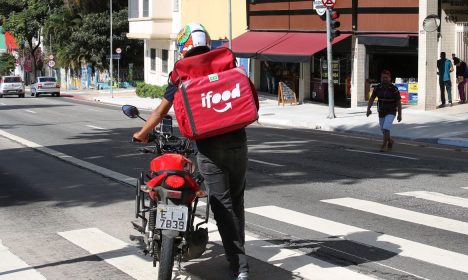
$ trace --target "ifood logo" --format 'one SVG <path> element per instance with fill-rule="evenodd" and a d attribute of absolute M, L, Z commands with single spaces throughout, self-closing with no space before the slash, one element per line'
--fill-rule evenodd
<path fill-rule="evenodd" d="M 239 83 L 237 83 L 235 88 L 231 91 L 227 90 L 222 93 L 217 93 L 213 94 L 213 91 L 209 91 L 209 92 L 205 94 L 205 93 L 201 94 L 202 103 L 202 107 L 205 108 L 213 108 L 216 112 L 221 113 L 228 111 L 226 110 L 232 109 L 232 102 L 226 102 L 228 101 L 240 97 L 240 87 Z M 219 104 L 221 101 L 225 102 L 225 106 L 223 109 L 219 109 L 215 108 L 215 105 Z"/>

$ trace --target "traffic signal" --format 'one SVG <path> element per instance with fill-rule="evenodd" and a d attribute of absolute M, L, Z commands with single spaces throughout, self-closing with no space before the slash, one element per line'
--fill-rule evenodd
<path fill-rule="evenodd" d="M 339 27 L 340 27 L 340 22 L 337 20 L 340 16 L 340 14 L 332 9 L 330 9 L 330 22 L 331 40 L 332 40 L 337 37 L 340 36 L 341 32 L 342 31 L 336 29 Z"/>

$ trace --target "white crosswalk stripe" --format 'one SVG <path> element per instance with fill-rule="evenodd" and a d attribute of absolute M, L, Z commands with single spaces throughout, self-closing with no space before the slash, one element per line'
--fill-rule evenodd
<path fill-rule="evenodd" d="M 266 262 L 292 272 L 296 275 L 300 275 L 305 279 L 341 280 L 342 279 L 370 280 L 375 278 L 326 262 L 316 258 L 308 256 L 304 252 L 287 249 L 256 237 L 250 234 L 246 234 L 246 250 L 248 255 L 259 260 Z M 82 248 L 90 253 L 98 256 L 111 265 L 136 279 L 154 279 L 156 271 L 152 266 L 150 261 L 139 256 L 138 249 L 96 228 L 88 228 L 58 233 L 63 237 L 74 244 Z M 210 242 L 214 242 L 221 245 L 221 238 L 217 230 L 216 224 L 208 223 L 209 237 Z M 197 218 L 196 223 L 202 221 Z"/>
<path fill-rule="evenodd" d="M 428 263 L 467 273 L 468 273 L 468 256 L 458 253 L 435 247 L 393 236 L 374 232 L 365 229 L 336 222 L 295 211 L 275 206 L 260 206 L 246 209 L 246 212 L 251 213 L 300 227 L 319 232 L 332 236 L 340 236 L 347 240 L 356 242 L 368 245 L 395 253 L 401 256 L 408 257 Z"/>
<path fill-rule="evenodd" d="M 0 239 L 0 280 L 43 280 L 47 279 L 41 274 L 11 252 L 9 250 L 6 246 L 5 247 Z"/>
<path fill-rule="evenodd" d="M 468 208 L 468 199 L 459 197 L 446 195 L 441 193 L 424 191 L 414 191 L 412 192 L 408 192 L 396 193 L 397 195 L 408 196 L 432 201 L 461 207 Z"/>
<path fill-rule="evenodd" d="M 284 248 L 275 245 L 270 242 L 261 239 L 251 234 L 246 233 L 246 243 L 245 247 L 247 255 L 254 258 L 274 265 L 286 270 L 290 271 L 295 275 L 299 275 L 305 279 L 324 280 L 334 280 L 351 279 L 355 280 L 364 279 L 376 279 L 373 277 L 369 276 L 320 260 L 320 259 L 308 256 L 303 252 Z M 210 233 L 209 240 L 217 243 L 221 245 L 221 238 L 217 230 L 217 226 L 212 223 L 208 223 L 208 229 Z"/>
<path fill-rule="evenodd" d="M 391 218 L 435 228 L 462 234 L 468 235 L 468 223 L 446 218 L 417 212 L 370 201 L 363 200 L 352 198 L 340 198 L 336 199 L 321 200 L 324 202 L 350 208 L 386 217 Z"/>
<path fill-rule="evenodd" d="M 88 228 L 86 229 L 82 229 L 64 232 L 59 232 L 58 234 L 74 244 L 82 248 L 92 254 L 98 256 L 106 262 L 134 278 L 139 280 L 154 279 L 156 273 L 150 261 L 141 257 L 137 248 L 126 243 L 96 228 Z"/>

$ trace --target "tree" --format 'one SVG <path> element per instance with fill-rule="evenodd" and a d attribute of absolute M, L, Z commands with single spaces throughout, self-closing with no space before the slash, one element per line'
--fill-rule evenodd
<path fill-rule="evenodd" d="M 36 75 L 37 63 L 35 54 L 41 44 L 41 30 L 50 12 L 58 6 L 62 5 L 62 1 L 58 0 L 0 0 L 0 14 L 7 19 L 4 23 L 6 30 L 11 32 L 19 40 L 27 42 L 32 60 L 32 77 L 34 80 Z"/>
<path fill-rule="evenodd" d="M 5 53 L 0 55 L 0 76 L 3 75 L 8 75 L 14 70 L 16 61 L 15 57 L 7 53 Z"/>

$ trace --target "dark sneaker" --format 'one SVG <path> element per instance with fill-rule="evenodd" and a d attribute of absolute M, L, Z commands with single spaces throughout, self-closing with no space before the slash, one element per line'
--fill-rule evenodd
<path fill-rule="evenodd" d="M 439 108 L 444 108 L 445 106 L 445 104 L 442 104 L 437 107 Z"/>

